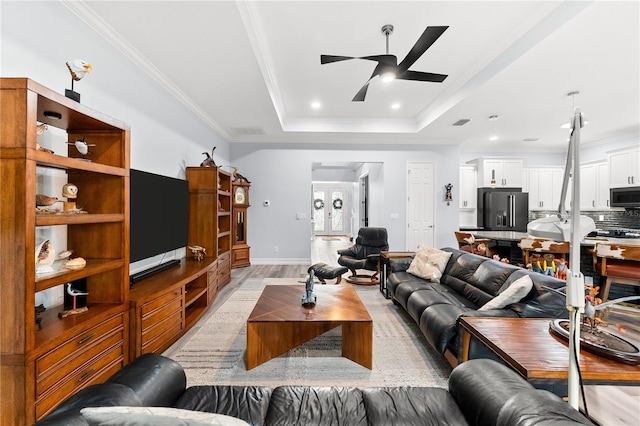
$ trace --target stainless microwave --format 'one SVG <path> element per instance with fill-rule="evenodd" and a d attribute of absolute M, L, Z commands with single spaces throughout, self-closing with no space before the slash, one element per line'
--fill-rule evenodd
<path fill-rule="evenodd" d="M 635 187 L 613 188 L 610 189 L 610 203 L 611 207 L 640 208 L 640 186 Z"/>

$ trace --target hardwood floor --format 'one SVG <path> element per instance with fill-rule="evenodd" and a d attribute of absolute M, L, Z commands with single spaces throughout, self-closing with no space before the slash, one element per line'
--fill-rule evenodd
<path fill-rule="evenodd" d="M 589 413 L 601 426 L 640 425 L 640 386 L 585 386 L 585 392 Z M 213 306 L 194 327 L 166 351 L 163 355 L 170 356 L 178 352 L 187 341 L 199 330 L 200 326 L 215 312 L 216 308 L 224 303 L 233 292 L 237 288 L 248 278 L 298 278 L 302 280 L 306 277 L 308 265 L 252 265 L 251 266 L 232 270 L 231 281 L 218 295 Z M 352 244 L 347 237 L 317 237 L 311 244 L 311 263 L 324 262 L 331 265 L 337 265 L 337 250 L 348 247 Z"/>

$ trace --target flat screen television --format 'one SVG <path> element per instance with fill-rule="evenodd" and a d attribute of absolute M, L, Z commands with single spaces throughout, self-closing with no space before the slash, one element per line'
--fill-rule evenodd
<path fill-rule="evenodd" d="M 135 262 L 186 246 L 188 242 L 189 196 L 188 181 L 137 170 L 131 168 L 130 173 L 130 262 Z"/>

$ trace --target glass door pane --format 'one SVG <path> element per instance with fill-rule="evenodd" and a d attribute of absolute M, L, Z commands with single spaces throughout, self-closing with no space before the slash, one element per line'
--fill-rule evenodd
<path fill-rule="evenodd" d="M 345 208 L 344 204 L 345 194 L 342 190 L 335 190 L 331 192 L 332 203 L 331 210 L 331 227 L 330 234 L 340 234 L 344 233 L 344 214 Z"/>
<path fill-rule="evenodd" d="M 314 232 L 318 233 L 322 233 L 326 232 L 325 211 L 325 191 L 314 191 L 313 202 L 314 228 Z"/>

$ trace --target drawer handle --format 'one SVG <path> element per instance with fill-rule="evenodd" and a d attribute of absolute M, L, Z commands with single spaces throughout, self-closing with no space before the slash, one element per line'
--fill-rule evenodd
<path fill-rule="evenodd" d="M 81 345 L 85 343 L 94 337 L 95 337 L 95 333 L 93 333 L 85 337 L 78 341 L 78 344 Z"/>
<path fill-rule="evenodd" d="M 78 379 L 78 383 L 82 382 L 92 375 L 95 371 L 95 369 L 91 369 L 87 371 Z"/>

